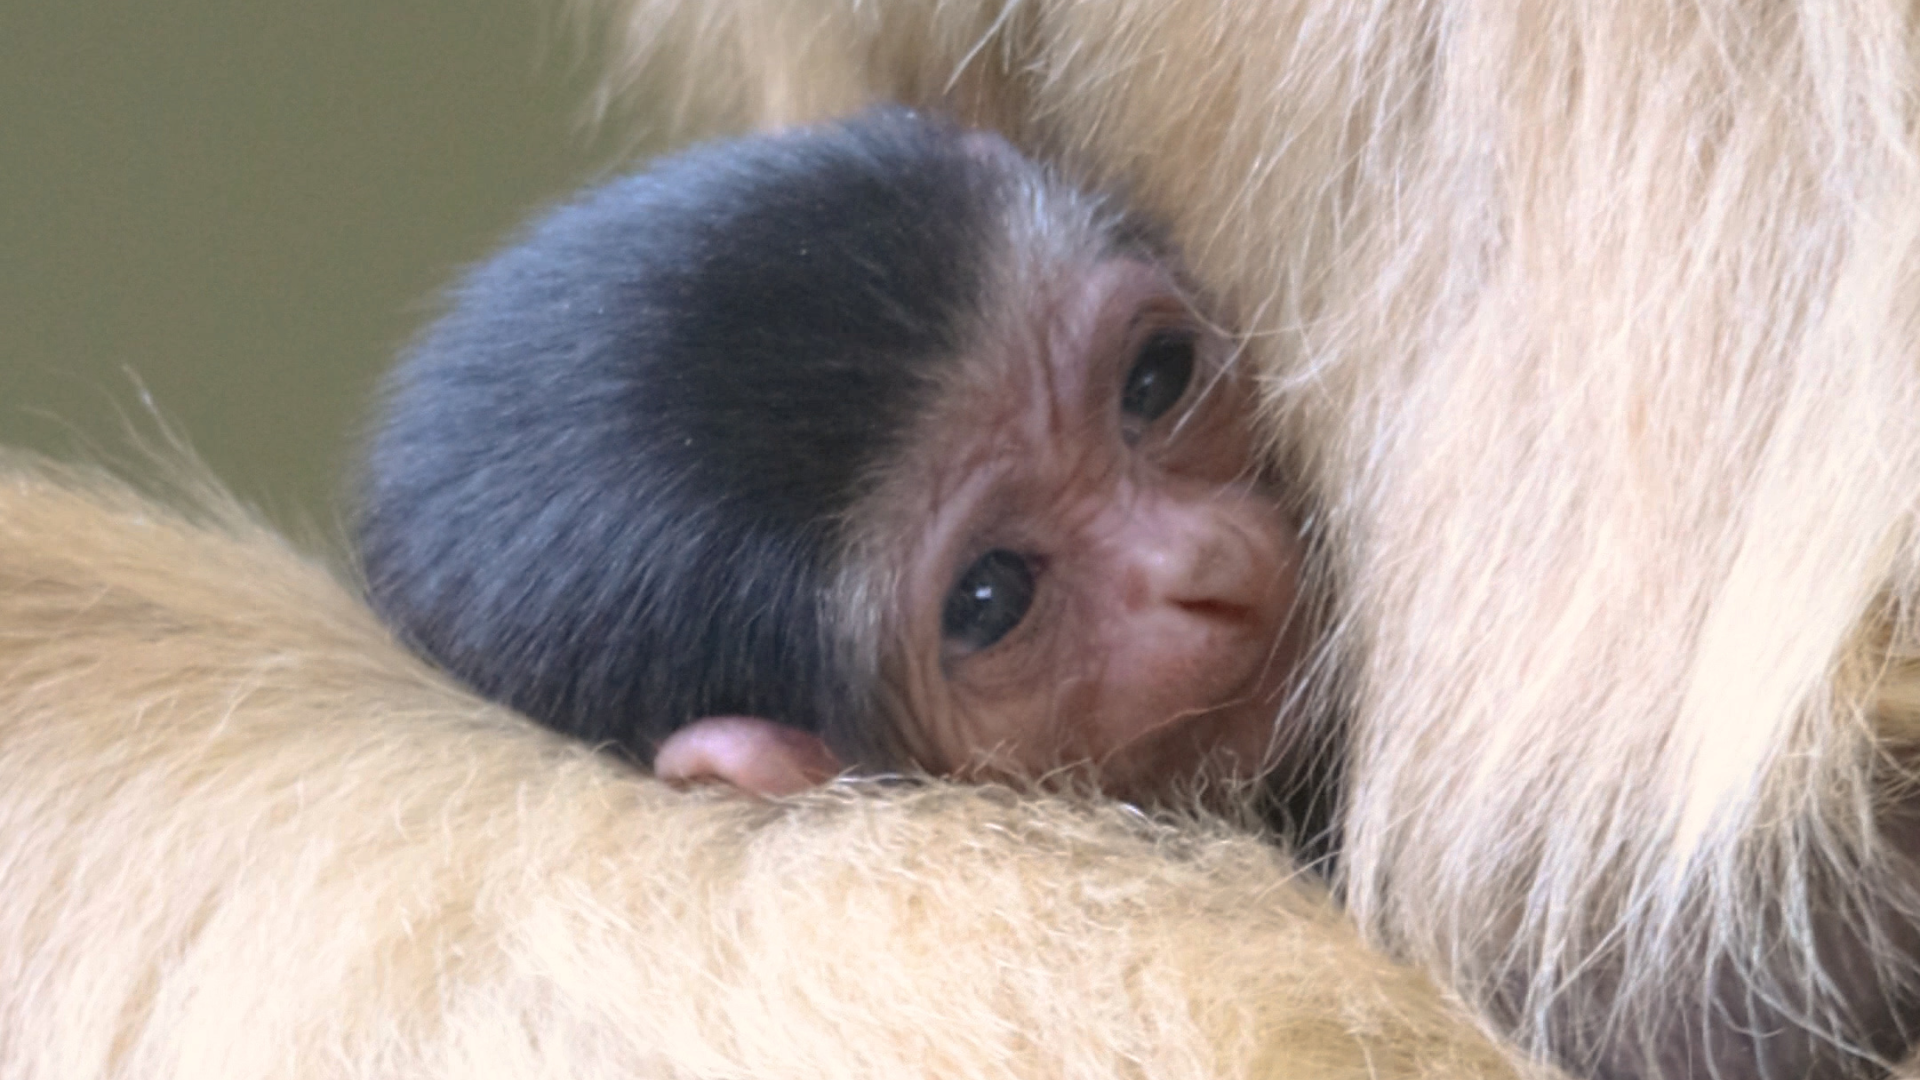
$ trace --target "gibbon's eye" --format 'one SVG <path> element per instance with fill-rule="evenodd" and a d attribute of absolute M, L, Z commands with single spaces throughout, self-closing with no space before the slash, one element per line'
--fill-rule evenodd
<path fill-rule="evenodd" d="M 1126 379 L 1121 398 L 1121 408 L 1127 417 L 1143 422 L 1152 422 L 1168 412 L 1183 396 L 1192 377 L 1196 350 L 1196 335 L 1192 330 L 1180 328 L 1163 328 L 1154 332 L 1143 345 Z"/>
<path fill-rule="evenodd" d="M 994 549 L 985 553 L 962 573 L 945 600 L 942 616 L 942 633 L 946 639 L 973 650 L 984 649 L 996 643 L 1019 624 L 1031 607 L 1034 593 L 1034 576 L 1027 557 L 1005 549 Z"/>

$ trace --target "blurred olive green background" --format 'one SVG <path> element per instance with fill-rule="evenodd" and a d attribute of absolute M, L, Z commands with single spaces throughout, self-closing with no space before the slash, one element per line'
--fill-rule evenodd
<path fill-rule="evenodd" d="M 153 442 L 156 416 L 181 433 L 221 479 L 278 523 L 310 537 L 337 536 L 341 486 L 377 376 L 433 309 L 435 292 L 463 265 L 485 254 L 528 212 L 604 171 L 615 156 L 581 121 L 593 73 L 555 0 L 0 0 L 0 442 L 138 467 L 129 431 Z"/>

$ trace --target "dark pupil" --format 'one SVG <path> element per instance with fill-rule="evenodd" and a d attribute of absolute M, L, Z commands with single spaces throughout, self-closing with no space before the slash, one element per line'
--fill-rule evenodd
<path fill-rule="evenodd" d="M 1155 421 L 1174 406 L 1184 394 L 1191 378 L 1195 359 L 1195 336 L 1191 331 L 1172 329 L 1157 331 L 1147 340 L 1128 375 L 1122 396 L 1121 406 L 1125 415 L 1145 421 Z"/>
<path fill-rule="evenodd" d="M 946 599 L 942 617 L 942 632 L 946 638 L 972 649 L 983 649 L 993 645 L 1019 624 L 1031 606 L 1034 590 L 1033 576 L 1027 560 L 1017 553 L 1003 549 L 994 549 L 984 554 L 963 572 Z"/>

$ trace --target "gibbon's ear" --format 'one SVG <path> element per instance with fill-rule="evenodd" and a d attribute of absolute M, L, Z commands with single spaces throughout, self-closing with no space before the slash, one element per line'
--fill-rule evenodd
<path fill-rule="evenodd" d="M 768 797 L 794 794 L 828 781 L 844 769 L 841 763 L 819 737 L 766 719 L 744 716 L 701 717 L 676 731 L 661 744 L 655 755 L 654 772 L 660 779 L 679 782 L 719 780 L 749 792 Z"/>

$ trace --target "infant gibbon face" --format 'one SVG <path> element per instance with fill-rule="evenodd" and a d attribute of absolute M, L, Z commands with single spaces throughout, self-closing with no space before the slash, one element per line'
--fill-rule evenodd
<path fill-rule="evenodd" d="M 966 777 L 1033 777 L 1085 768 L 1108 793 L 1140 796 L 1200 772 L 1249 778 L 1266 762 L 1296 649 L 1288 632 L 1301 562 L 1296 532 L 1261 484 L 1251 421 L 1252 381 L 1233 364 L 1230 345 L 1196 318 L 1165 270 L 1134 258 L 1113 258 L 1041 284 L 1031 304 L 985 335 L 992 350 L 959 370 L 896 474 L 876 497 L 923 521 L 902 546 L 898 622 L 887 638 L 883 676 L 906 704 L 902 732 L 914 757 L 932 771 Z"/>
<path fill-rule="evenodd" d="M 903 756 L 930 772 L 964 778 L 1026 780 L 1080 776 L 1111 794 L 1144 799 L 1197 776 L 1252 778 L 1279 753 L 1275 723 L 1300 650 L 1293 612 L 1302 557 L 1296 531 L 1262 483 L 1251 422 L 1252 381 L 1233 361 L 1231 345 L 1195 315 L 1166 269 L 1123 255 L 1045 277 L 978 329 L 982 344 L 954 363 L 896 459 L 849 516 L 857 523 L 850 596 L 887 598 L 871 627 L 894 738 Z M 697 721 L 665 742 L 655 770 L 671 778 L 718 777 L 767 794 L 794 790 L 838 771 L 840 764 L 820 741 L 768 722 L 731 717 Z"/>

